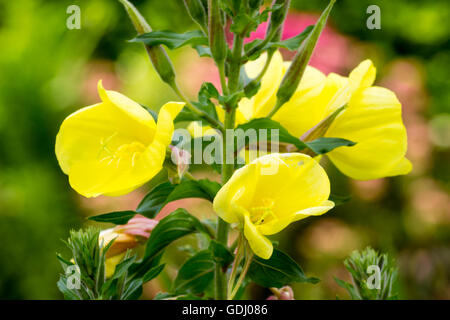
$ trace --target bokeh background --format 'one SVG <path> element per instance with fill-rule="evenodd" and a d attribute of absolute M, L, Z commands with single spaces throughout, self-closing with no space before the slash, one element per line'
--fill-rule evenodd
<path fill-rule="evenodd" d="M 327 163 L 335 194 L 352 195 L 352 200 L 321 217 L 308 219 L 292 225 L 277 238 L 280 247 L 290 253 L 302 266 L 308 275 L 319 277 L 322 281 L 318 285 L 302 284 L 294 286 L 297 299 L 345 299 L 349 297 L 334 283 L 333 276 L 349 279 L 341 261 L 352 251 L 369 245 L 388 254 L 396 260 L 400 270 L 400 297 L 406 299 L 450 299 L 450 153 L 450 78 L 448 74 L 450 62 L 450 2 L 446 0 L 423 1 L 415 0 L 340 0 L 334 7 L 328 26 L 321 39 L 311 64 L 323 71 L 345 74 L 365 58 L 371 58 L 377 67 L 377 83 L 395 91 L 403 105 L 403 117 L 408 131 L 409 147 L 407 155 L 414 165 L 414 171 L 407 176 L 361 182 L 349 180 Z M 62 299 L 56 287 L 60 267 L 55 256 L 56 252 L 67 253 L 61 240 L 66 239 L 70 230 L 86 226 L 87 216 L 122 209 L 133 209 L 145 193 L 149 185 L 124 197 L 85 199 L 70 189 L 67 178 L 59 169 L 54 153 L 55 136 L 63 119 L 78 108 L 97 102 L 96 84 L 102 78 L 106 88 L 118 90 L 139 102 L 157 110 L 164 102 L 175 98 L 167 86 L 160 82 L 140 45 L 127 42 L 135 33 L 121 5 L 115 0 L 18 0 L 12 1 L 0 0 L 0 299 Z M 195 28 L 184 10 L 181 0 L 134 0 L 154 28 L 183 32 Z M 218 81 L 212 62 L 205 58 L 198 58 L 193 50 L 187 48 L 171 52 L 182 86 L 193 97 L 203 81 Z M 293 36 L 315 20 L 328 1 L 293 0 L 285 31 L 285 37 Z M 159 290 L 166 290 L 170 279 L 183 257 L 171 248 L 165 258 L 170 264 L 160 280 L 146 287 L 145 297 L 150 298 Z M 68 30 L 66 26 L 67 8 L 71 3 L 81 7 L 81 30 Z M 367 7 L 376 3 L 381 9 L 381 30 L 370 30 L 366 27 Z M 196 214 L 207 217 L 212 210 L 207 203 L 195 200 L 184 203 Z M 257 287 L 251 287 L 247 298 L 265 298 L 269 293 Z M 264 29 L 260 29 L 252 35 L 256 37 L 264 35 Z M 197 169 L 196 175 L 204 176 L 209 174 Z"/>

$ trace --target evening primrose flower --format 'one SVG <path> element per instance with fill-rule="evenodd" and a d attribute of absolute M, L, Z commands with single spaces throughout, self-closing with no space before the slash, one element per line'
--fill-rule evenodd
<path fill-rule="evenodd" d="M 343 138 L 356 142 L 356 146 L 336 148 L 328 154 L 331 160 L 343 173 L 355 179 L 365 180 L 410 173 L 412 165 L 405 157 L 407 146 L 407 139 L 406 130 L 403 124 L 401 114 L 401 105 L 396 96 L 393 92 L 385 88 L 373 86 L 376 73 L 375 68 L 370 60 L 365 60 L 351 72 L 348 78 L 332 73 L 326 76 L 318 70 L 312 67 L 308 67 L 296 91 L 289 101 L 284 104 L 272 118 L 279 122 L 293 135 L 307 139 L 307 133 L 340 107 L 346 106 L 344 110 L 339 114 L 325 133 L 325 137 Z M 263 117 L 271 111 L 276 102 L 276 92 L 289 62 L 283 62 L 280 54 L 275 54 L 262 81 L 261 89 L 252 99 L 243 99 L 239 105 L 237 113 L 243 115 L 247 120 Z M 246 65 L 246 70 L 250 77 L 258 74 L 265 62 L 266 56 L 260 58 Z"/>
<path fill-rule="evenodd" d="M 106 246 L 110 241 L 115 240 L 106 253 L 105 269 L 106 268 L 105 274 L 108 278 L 113 275 L 116 267 L 123 259 L 127 250 L 135 248 L 149 238 L 151 232 L 157 224 L 157 220 L 147 218 L 141 215 L 137 215 L 129 220 L 127 224 L 123 225 L 119 225 L 113 228 L 107 229 L 100 232 L 99 239 L 100 244 Z"/>
<path fill-rule="evenodd" d="M 259 158 L 237 170 L 230 179 L 219 191 L 214 200 L 214 209 L 220 217 L 228 223 L 235 224 L 241 228 L 253 252 L 258 256 L 264 259 L 269 259 L 273 251 L 273 246 L 271 242 L 266 236 L 278 233 L 291 223 L 308 217 L 320 215 L 333 208 L 334 203 L 328 200 L 330 192 L 330 183 L 327 175 L 324 170 L 314 159 L 307 155 L 299 153 L 290 153 L 280 154 L 274 153 Z M 271 172 L 273 167 L 277 167 L 276 171 Z"/>
<path fill-rule="evenodd" d="M 67 117 L 63 122 L 57 135 L 55 150 L 59 164 L 64 173 L 68 175 L 70 184 L 74 190 L 86 197 L 95 197 L 101 195 L 118 196 L 132 191 L 147 182 L 161 170 L 165 157 L 167 148 L 171 141 L 174 128 L 173 120 L 183 107 L 185 103 L 171 102 L 164 105 L 160 110 L 157 124 L 150 114 L 142 106 L 118 92 L 105 90 L 99 80 L 98 91 L 102 102 L 81 109 Z"/>

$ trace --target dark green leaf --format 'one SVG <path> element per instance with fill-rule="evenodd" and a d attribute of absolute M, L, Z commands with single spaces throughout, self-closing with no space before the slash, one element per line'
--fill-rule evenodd
<path fill-rule="evenodd" d="M 169 182 L 164 183 L 160 184 L 153 188 L 143 199 L 138 206 L 135 211 L 149 218 L 154 218 L 159 212 L 167 202 L 166 201 L 171 192 L 175 189 L 175 185 L 174 185 Z"/>
<path fill-rule="evenodd" d="M 214 276 L 214 270 L 215 264 L 210 251 L 208 250 L 204 250 L 197 253 L 197 254 L 190 258 L 182 265 L 174 282 L 174 286 L 173 291 L 176 293 L 201 293 L 209 286 Z"/>
<path fill-rule="evenodd" d="M 170 214 L 161 220 L 152 231 L 151 235 L 147 243 L 144 258 L 147 259 L 152 258 L 159 254 L 164 248 L 174 241 L 189 234 L 200 231 L 202 232 L 206 232 L 200 221 L 185 210 L 180 208 Z"/>
<path fill-rule="evenodd" d="M 208 40 L 201 30 L 196 30 L 183 33 L 177 33 L 170 31 L 153 31 L 148 33 L 142 34 L 129 41 L 132 42 L 142 42 L 149 46 L 164 45 L 170 49 L 175 49 L 179 48 L 183 46 L 190 45 L 194 47 L 201 45 L 208 45 Z"/>
<path fill-rule="evenodd" d="M 295 145 L 299 149 L 309 148 L 308 146 L 299 139 L 292 135 L 279 123 L 273 120 L 266 118 L 257 118 L 259 119 L 254 119 L 237 127 L 236 130 L 241 129 L 245 132 L 250 129 L 255 129 L 259 143 L 259 129 L 263 129 L 267 131 L 267 140 L 278 139 L 278 141 Z M 243 146 L 239 144 L 239 140 L 236 145 L 238 149 L 242 148 Z M 278 135 L 274 132 L 272 137 L 272 129 L 278 130 Z M 257 141 L 250 141 L 250 143 L 254 143 Z"/>
<path fill-rule="evenodd" d="M 288 39 L 276 42 L 271 42 L 269 43 L 269 47 L 278 48 L 285 48 L 291 51 L 294 51 L 298 49 L 303 41 L 304 41 L 312 30 L 314 26 L 309 26 L 304 29 L 304 31 L 296 36 L 292 37 Z"/>
<path fill-rule="evenodd" d="M 99 222 L 103 222 L 112 223 L 118 225 L 122 225 L 127 223 L 130 219 L 134 217 L 137 213 L 133 211 L 116 211 L 118 212 L 114 212 L 93 216 L 92 216 L 87 219 Z"/>
<path fill-rule="evenodd" d="M 301 267 L 291 258 L 280 250 L 274 249 L 271 258 L 266 260 L 255 256 L 253 263 L 252 261 L 248 274 L 251 280 L 264 287 L 274 287 L 279 288 L 294 282 L 300 282 L 317 283 L 319 280 L 315 278 L 310 278 L 305 275 Z"/>
<path fill-rule="evenodd" d="M 141 296 L 142 292 L 142 286 L 143 284 L 142 279 L 135 279 L 130 282 L 127 286 L 121 298 L 121 300 L 135 300 L 139 298 Z"/>
<path fill-rule="evenodd" d="M 220 188 L 220 184 L 206 179 L 194 181 L 188 180 L 183 180 L 177 185 L 170 184 L 169 182 L 164 183 L 156 187 L 146 195 L 139 205 L 136 211 L 150 218 L 154 218 L 165 205 L 170 202 L 186 198 L 200 198 L 212 201 Z"/>
<path fill-rule="evenodd" d="M 136 259 L 136 255 L 134 255 L 130 257 L 125 259 L 118 264 L 115 269 L 113 274 L 112 279 L 118 279 L 122 277 L 122 276 L 126 274 L 130 266 L 134 263 Z"/>
<path fill-rule="evenodd" d="M 161 273 L 165 266 L 165 264 L 161 264 L 161 265 L 151 268 L 144 276 L 143 279 L 143 283 L 145 283 L 155 278 Z"/>
<path fill-rule="evenodd" d="M 336 148 L 343 146 L 348 146 L 350 147 L 355 145 L 356 143 L 349 140 L 344 139 L 340 138 L 324 137 L 322 137 L 309 142 L 306 142 L 306 145 L 317 154 L 324 154 L 329 152 L 335 149 Z"/>
<path fill-rule="evenodd" d="M 234 256 L 233 255 L 226 246 L 214 240 L 211 240 L 210 244 L 209 249 L 215 262 L 220 264 L 221 266 L 225 268 L 234 260 Z"/>

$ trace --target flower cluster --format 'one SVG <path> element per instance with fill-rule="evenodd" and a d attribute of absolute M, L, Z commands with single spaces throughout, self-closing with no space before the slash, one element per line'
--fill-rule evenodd
<path fill-rule="evenodd" d="M 261 1 L 217 3 L 220 1 L 185 1 L 186 7 L 201 30 L 181 34 L 153 31 L 134 6 L 125 0 L 121 0 L 140 35 L 132 41 L 143 43 L 155 68 L 163 81 L 173 88 L 182 102 L 169 102 L 162 106 L 157 116 L 136 102 L 117 92 L 105 90 L 100 80 L 97 88 L 102 102 L 82 109 L 65 118 L 56 139 L 56 154 L 60 165 L 74 190 L 86 197 L 123 195 L 143 185 L 164 169 L 178 174 L 178 180 L 168 179 L 151 190 L 134 211 L 108 213 L 92 218 L 98 221 L 115 223 L 119 226 L 100 233 L 100 242 L 107 246 L 106 277 L 114 276 L 116 264 L 124 260 L 125 253 L 144 240 L 146 247 L 141 262 L 133 266 L 133 274 L 146 274 L 142 281 L 152 280 L 165 266 L 160 264 L 161 251 L 174 240 L 194 232 L 202 233 L 208 240 L 207 245 L 187 260 L 178 273 L 172 294 L 188 293 L 201 294 L 214 275 L 216 279 L 215 298 L 234 298 L 247 274 L 255 282 L 268 287 L 282 287 L 293 281 L 316 282 L 311 278 L 307 278 L 299 266 L 285 254 L 275 248 L 268 236 L 278 233 L 295 221 L 324 214 L 336 205 L 330 198 L 330 181 L 324 168 L 320 165 L 321 155 L 325 153 L 341 172 L 354 179 L 364 180 L 406 174 L 412 169 L 411 163 L 405 158 L 407 146 L 406 130 L 402 121 L 400 103 L 392 91 L 374 85 L 376 71 L 371 60 L 364 60 L 346 77 L 333 73 L 326 75 L 307 64 L 333 5 L 332 0 L 314 27 L 291 39 L 281 41 L 280 31 L 289 7 L 289 0 L 275 0 L 272 7 L 263 9 Z M 223 151 L 223 161 L 217 170 L 221 171 L 222 183 L 196 179 L 189 173 L 187 161 L 191 156 L 172 142 L 176 122 L 189 122 L 191 130 L 201 127 L 199 138 L 211 134 L 222 139 Z M 191 44 L 203 56 L 208 56 L 214 60 L 221 76 L 221 91 L 208 82 L 203 85 L 196 102 L 189 101 L 178 87 L 173 67 L 162 45 L 173 49 Z M 249 127 L 260 131 L 276 129 L 285 152 L 268 152 L 238 169 L 236 160 L 241 150 L 229 149 L 235 140 L 225 132 Z M 182 209 L 176 210 L 158 223 L 153 219 L 166 204 L 175 200 L 194 197 L 210 200 L 219 219 L 211 226 Z M 263 22 L 271 13 L 266 38 L 244 44 L 244 39 Z M 224 15 L 231 20 L 230 30 L 234 35 L 233 48 L 229 50 L 225 34 Z M 228 241 L 228 226 L 237 230 L 238 238 L 235 253 Z M 298 51 L 292 61 L 283 61 L 279 47 Z M 183 159 L 177 168 L 171 161 L 170 153 L 175 151 L 175 159 Z M 222 287 L 232 261 L 227 291 Z M 199 143 L 200 153 L 209 148 L 207 144 Z M 267 142 L 276 138 L 266 136 Z"/>

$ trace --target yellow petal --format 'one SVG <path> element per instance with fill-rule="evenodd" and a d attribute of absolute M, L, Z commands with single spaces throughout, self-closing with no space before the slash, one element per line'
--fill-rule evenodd
<path fill-rule="evenodd" d="M 297 221 L 306 218 L 310 216 L 316 216 L 321 215 L 332 209 L 335 205 L 334 202 L 330 201 L 331 200 L 327 200 L 319 206 L 307 208 L 299 211 L 295 213 L 295 215 L 293 221 Z"/>
<path fill-rule="evenodd" d="M 288 102 L 284 104 L 274 116 L 273 119 L 281 124 L 292 134 L 299 137 L 314 126 L 324 118 L 326 109 L 326 104 L 322 103 L 322 97 L 321 93 L 324 88 L 326 78 L 321 72 L 316 69 L 311 67 L 307 67 L 297 90 Z"/>
<path fill-rule="evenodd" d="M 406 130 L 401 119 L 401 105 L 393 92 L 387 89 L 379 87 L 370 87 L 353 94 L 348 106 L 334 121 L 325 136 L 344 138 L 356 142 L 355 146 L 338 148 L 332 151 L 328 155 L 335 165 L 345 174 L 355 179 L 365 180 L 401 174 L 410 171 L 410 166 L 403 160 L 407 149 L 407 141 Z"/>
<path fill-rule="evenodd" d="M 250 99 L 244 98 L 239 104 L 239 111 L 248 119 L 262 117 L 268 114 L 273 107 L 276 101 L 276 93 L 284 73 L 283 60 L 281 55 L 277 50 L 274 54 L 266 72 L 261 81 L 261 86 L 257 94 Z M 259 75 L 265 64 L 267 59 L 267 53 L 263 53 L 257 60 L 249 62 L 245 66 L 248 77 L 253 78 Z"/>
<path fill-rule="evenodd" d="M 353 92 L 359 89 L 364 89 L 369 87 L 373 85 L 376 75 L 376 69 L 373 64 L 371 60 L 368 59 L 363 61 L 350 73 L 349 78 L 351 88 L 352 92 Z"/>
<path fill-rule="evenodd" d="M 262 235 L 276 234 L 302 215 L 316 215 L 332 208 L 331 202 L 327 202 L 330 191 L 329 180 L 323 168 L 313 159 L 307 155 L 298 153 L 280 154 L 274 154 L 264 155 L 236 171 L 228 182 L 219 190 L 214 201 L 214 210 L 226 221 L 232 223 L 243 222 L 246 215 L 257 232 Z"/>
<path fill-rule="evenodd" d="M 113 276 L 117 265 L 121 262 L 126 253 L 127 252 L 123 252 L 123 253 L 117 255 L 106 259 L 105 264 L 105 274 L 107 278 L 109 278 Z"/>
<path fill-rule="evenodd" d="M 236 170 L 230 179 L 219 191 L 216 195 L 213 202 L 213 207 L 216 213 L 224 220 L 229 223 L 237 223 L 242 221 L 244 216 L 247 212 L 245 208 L 248 208 L 251 204 L 252 199 L 254 194 L 255 186 L 257 182 L 258 176 L 255 172 L 257 170 L 256 166 L 245 166 L 237 170 Z M 252 181 L 255 183 L 248 183 Z"/>
<path fill-rule="evenodd" d="M 114 196 L 128 193 L 148 181 L 161 170 L 167 147 L 170 142 L 173 132 L 173 119 L 185 104 L 179 103 L 168 103 L 160 109 L 158 124 L 154 122 L 153 117 L 137 103 L 117 92 L 104 90 L 100 82 L 98 88 L 102 103 L 81 109 L 65 119 L 57 136 L 55 150 L 60 165 L 64 172 L 69 175 L 69 181 L 72 187 L 79 193 L 87 197 L 94 197 L 100 195 L 109 195 Z"/>
<path fill-rule="evenodd" d="M 244 236 L 245 236 L 253 252 L 258 256 L 264 259 L 268 259 L 271 257 L 273 250 L 273 246 L 269 239 L 259 233 L 257 229 L 250 220 L 248 216 L 245 216 L 244 232 Z"/>

